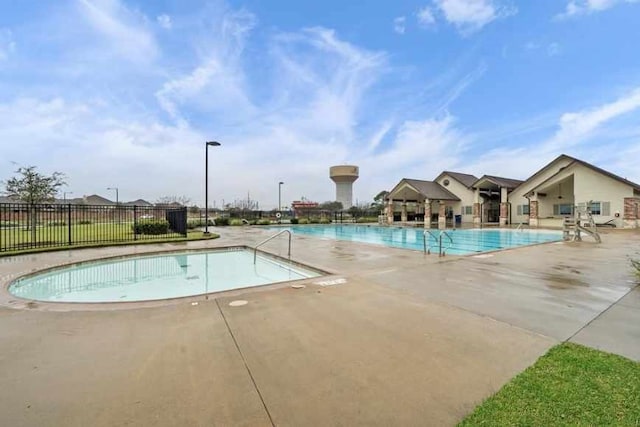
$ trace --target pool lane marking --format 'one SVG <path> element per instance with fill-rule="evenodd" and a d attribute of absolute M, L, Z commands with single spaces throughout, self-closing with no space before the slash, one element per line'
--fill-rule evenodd
<path fill-rule="evenodd" d="M 270 422 L 273 427 L 275 427 L 275 424 L 262 395 L 258 387 L 253 375 L 241 350 L 235 336 L 232 331 L 224 313 L 221 308 L 218 299 L 215 298 L 216 304 L 228 330 L 237 349 L 240 355 L 244 365 L 247 371 L 255 389 L 268 416 Z"/>

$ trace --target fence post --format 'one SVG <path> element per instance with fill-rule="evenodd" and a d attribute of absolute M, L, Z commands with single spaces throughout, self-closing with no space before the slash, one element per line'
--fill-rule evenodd
<path fill-rule="evenodd" d="M 68 245 L 71 246 L 72 244 L 72 227 L 71 222 L 72 218 L 71 211 L 71 204 L 69 203 L 67 207 L 68 207 L 67 215 L 68 233 Z"/>
<path fill-rule="evenodd" d="M 133 207 L 133 228 L 134 240 L 136 240 L 138 239 L 137 234 L 137 208 L 135 204 Z"/>

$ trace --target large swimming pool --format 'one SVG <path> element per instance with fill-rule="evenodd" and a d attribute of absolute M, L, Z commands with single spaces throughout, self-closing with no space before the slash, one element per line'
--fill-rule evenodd
<path fill-rule="evenodd" d="M 412 228 L 346 225 L 301 225 L 288 228 L 295 234 L 306 235 L 321 238 L 352 241 L 382 245 L 399 248 L 417 250 L 423 250 L 425 236 L 432 252 L 438 252 L 435 238 L 428 234 L 424 236 L 424 230 L 420 228 Z M 558 231 L 544 230 L 479 229 L 458 229 L 454 230 L 446 230 L 451 240 L 443 235 L 443 248 L 446 249 L 446 254 L 457 255 L 464 255 L 505 249 L 528 245 L 562 240 L 562 233 Z M 438 230 L 429 230 L 437 237 L 441 231 Z"/>
<path fill-rule="evenodd" d="M 20 279 L 10 285 L 9 290 L 15 296 L 27 299 L 58 302 L 111 302 L 155 300 L 198 295 L 227 290 L 320 276 L 318 272 L 292 265 L 284 260 L 258 255 L 254 265 L 253 251 L 240 248 L 203 252 L 188 252 L 141 256 L 83 263 L 48 271 Z"/>

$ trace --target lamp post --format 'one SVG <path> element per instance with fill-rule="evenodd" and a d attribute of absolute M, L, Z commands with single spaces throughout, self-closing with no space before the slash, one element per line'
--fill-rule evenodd
<path fill-rule="evenodd" d="M 107 190 L 115 190 L 116 198 L 116 205 L 119 204 L 119 189 L 116 187 L 108 187 Z"/>
<path fill-rule="evenodd" d="M 65 203 L 67 199 L 66 198 L 67 194 L 73 194 L 73 192 L 63 192 L 63 200 Z"/>
<path fill-rule="evenodd" d="M 280 213 L 281 209 L 282 206 L 281 201 L 281 188 L 284 183 L 285 182 L 280 181 L 279 183 L 279 187 L 278 194 L 279 192 L 278 199 L 278 213 Z M 281 214 L 280 214 L 280 218 L 278 218 L 278 222 L 280 225 L 281 221 Z"/>
<path fill-rule="evenodd" d="M 215 141 L 208 141 L 205 145 L 205 203 L 205 229 L 204 234 L 209 234 L 208 227 L 208 146 L 220 146 L 221 144 Z"/>

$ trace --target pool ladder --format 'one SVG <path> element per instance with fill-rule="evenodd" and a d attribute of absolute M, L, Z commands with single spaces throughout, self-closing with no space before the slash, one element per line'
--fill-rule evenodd
<path fill-rule="evenodd" d="M 287 233 L 288 233 L 288 257 L 290 260 L 291 254 L 291 246 L 292 234 L 290 230 L 284 229 L 286 230 L 282 230 L 274 235 L 273 235 L 261 242 L 257 244 L 254 248 L 254 264 L 256 264 L 257 256 L 257 248 L 277 237 L 282 234 Z"/>
<path fill-rule="evenodd" d="M 449 246 L 447 249 L 451 248 L 453 244 L 453 240 L 450 235 L 446 231 L 442 231 L 437 235 L 433 232 L 429 230 L 424 230 L 423 235 L 423 245 L 425 254 L 430 254 L 431 245 L 427 246 L 427 233 L 435 240 L 435 242 L 438 246 L 439 252 L 439 256 L 441 257 L 446 255 L 446 250 L 442 248 L 442 243 L 443 235 L 447 237 L 450 241 Z"/>

